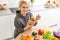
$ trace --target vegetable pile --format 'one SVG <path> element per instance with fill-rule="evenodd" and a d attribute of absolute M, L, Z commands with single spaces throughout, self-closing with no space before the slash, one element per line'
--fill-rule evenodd
<path fill-rule="evenodd" d="M 43 39 L 49 40 L 53 40 L 53 36 L 51 32 L 49 31 L 47 31 L 47 32 L 43 34 Z"/>

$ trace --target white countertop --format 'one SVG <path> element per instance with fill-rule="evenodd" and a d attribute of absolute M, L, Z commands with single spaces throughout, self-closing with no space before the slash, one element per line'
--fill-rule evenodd
<path fill-rule="evenodd" d="M 0 16 L 7 15 L 11 15 L 12 13 L 10 9 L 6 9 L 8 10 L 0 10 Z"/>

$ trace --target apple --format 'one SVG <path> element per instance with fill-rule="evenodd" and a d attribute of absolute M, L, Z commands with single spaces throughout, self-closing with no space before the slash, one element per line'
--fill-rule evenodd
<path fill-rule="evenodd" d="M 38 32 L 39 35 L 41 35 L 45 32 L 44 31 L 43 29 L 39 29 Z"/>
<path fill-rule="evenodd" d="M 33 39 L 35 40 L 39 40 L 41 39 L 37 36 Z"/>
<path fill-rule="evenodd" d="M 34 40 L 39 40 L 39 38 L 35 38 Z"/>

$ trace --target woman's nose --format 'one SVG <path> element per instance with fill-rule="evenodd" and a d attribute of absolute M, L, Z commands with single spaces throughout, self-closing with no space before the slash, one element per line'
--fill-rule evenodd
<path fill-rule="evenodd" d="M 23 10 L 27 11 L 29 9 L 26 8 Z"/>

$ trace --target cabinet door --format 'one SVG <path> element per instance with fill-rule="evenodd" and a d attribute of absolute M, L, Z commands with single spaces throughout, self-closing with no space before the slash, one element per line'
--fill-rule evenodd
<path fill-rule="evenodd" d="M 12 32 L 11 30 L 12 33 L 12 37 L 14 34 L 14 29 L 15 29 L 14 25 L 15 13 L 14 15 L 10 15 L 10 20 L 11 28 Z"/>
<path fill-rule="evenodd" d="M 5 39 L 11 37 L 11 30 L 12 32 L 11 27 L 9 15 L 7 16 L 0 16 L 0 39 Z"/>

